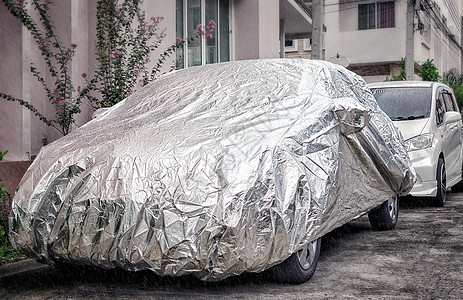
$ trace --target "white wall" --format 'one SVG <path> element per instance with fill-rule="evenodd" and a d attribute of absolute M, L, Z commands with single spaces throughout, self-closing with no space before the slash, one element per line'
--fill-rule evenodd
<path fill-rule="evenodd" d="M 403 0 L 396 1 L 395 10 L 396 14 L 395 27 L 391 28 L 364 30 L 358 30 L 358 3 L 353 3 L 348 0 L 346 4 L 330 5 L 325 7 L 325 17 L 327 32 L 325 35 L 326 43 L 326 58 L 335 57 L 337 53 L 344 57 L 349 58 L 353 64 L 380 62 L 396 61 L 405 56 L 405 15 L 403 14 L 404 6 Z"/>
<path fill-rule="evenodd" d="M 360 64 L 380 62 L 393 62 L 398 61 L 406 55 L 405 42 L 406 16 L 406 0 L 395 0 L 395 28 L 364 30 L 358 30 L 358 3 L 345 0 L 346 4 L 330 5 L 325 6 L 325 16 L 327 31 L 326 36 L 326 58 L 334 57 L 338 53 L 342 56 L 350 59 L 353 64 Z M 453 67 L 460 71 L 460 52 L 453 44 L 449 43 L 437 29 L 433 27 L 422 33 L 415 31 L 415 61 L 422 63 L 428 59 L 433 59 L 441 75 Z M 454 20 L 450 15 L 447 4 L 453 3 L 453 9 L 460 10 L 460 3 L 456 0 L 436 0 L 442 12 L 446 17 L 449 28 L 456 27 Z M 426 23 L 424 12 L 420 12 L 421 20 Z M 461 40 L 458 35 L 457 40 Z"/>

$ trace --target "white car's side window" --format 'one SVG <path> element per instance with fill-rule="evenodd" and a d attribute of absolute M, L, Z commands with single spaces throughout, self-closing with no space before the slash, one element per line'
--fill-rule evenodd
<path fill-rule="evenodd" d="M 454 102 L 452 98 L 450 93 L 447 91 L 442 92 L 446 108 L 446 111 L 456 111 L 456 107 L 454 106 Z"/>
<path fill-rule="evenodd" d="M 437 126 L 439 126 L 442 124 L 444 115 L 446 110 L 442 91 L 440 91 L 438 96 L 436 100 L 436 116 Z"/>

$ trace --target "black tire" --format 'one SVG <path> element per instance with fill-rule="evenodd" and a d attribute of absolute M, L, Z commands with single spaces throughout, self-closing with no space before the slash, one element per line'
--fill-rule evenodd
<path fill-rule="evenodd" d="M 392 230 L 396 225 L 398 220 L 399 208 L 399 198 L 397 194 L 390 199 L 381 204 L 380 206 L 373 210 L 368 213 L 369 221 L 374 230 Z"/>
<path fill-rule="evenodd" d="M 445 203 L 446 199 L 446 175 L 445 164 L 443 158 L 439 158 L 438 162 L 436 178 L 437 180 L 437 194 L 435 198 L 434 197 L 434 202 L 435 206 L 439 207 L 443 207 Z"/>
<path fill-rule="evenodd" d="M 459 182 L 451 188 L 452 192 L 457 193 L 463 192 L 463 180 Z"/>
<path fill-rule="evenodd" d="M 306 245 L 304 248 L 293 254 L 283 262 L 269 269 L 270 275 L 279 282 L 285 283 L 298 284 L 306 282 L 312 277 L 316 269 L 318 263 L 320 252 L 321 242 L 321 238 L 318 239 Z"/>
<path fill-rule="evenodd" d="M 462 170 L 461 172 L 462 176 L 462 180 L 455 185 L 451 187 L 452 192 L 456 193 L 463 192 L 463 167 L 462 165 Z"/>

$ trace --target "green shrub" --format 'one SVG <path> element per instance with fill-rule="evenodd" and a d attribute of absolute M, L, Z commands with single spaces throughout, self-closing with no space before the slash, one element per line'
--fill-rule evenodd
<path fill-rule="evenodd" d="M 0 186 L 0 259 L 4 256 L 8 242 L 8 233 L 7 231 L 8 225 L 7 221 L 8 219 L 7 207 L 6 203 L 9 199 L 6 189 L 7 188 L 1 185 Z M 0 152 L 0 161 L 2 161 L 4 155 L 5 156 L 6 155 L 8 151 L 4 151 L 6 152 Z"/>
<path fill-rule="evenodd" d="M 458 72 L 455 69 L 451 70 L 447 73 L 445 73 L 442 79 L 442 82 L 446 84 L 453 89 L 455 97 L 457 101 L 459 107 L 462 108 L 463 106 L 463 75 L 456 73 Z"/>
<path fill-rule="evenodd" d="M 14 260 L 25 258 L 24 255 L 12 249 L 9 249 L 10 244 L 8 238 L 8 211 L 9 203 L 11 203 L 11 196 L 5 187 L 1 185 L 1 179 L 0 182 L 0 265 L 6 261 Z M 0 152 L 0 162 L 7 153 L 8 151 Z"/>
<path fill-rule="evenodd" d="M 436 82 L 440 80 L 440 76 L 437 70 L 437 68 L 434 64 L 433 59 L 428 59 L 423 63 L 422 62 L 421 67 L 420 76 L 423 81 L 432 81 Z"/>
<path fill-rule="evenodd" d="M 392 75 L 390 81 L 401 81 L 406 80 L 405 65 L 405 59 L 403 58 L 402 57 L 400 62 L 399 63 L 399 67 L 400 65 L 401 69 L 398 75 Z"/>

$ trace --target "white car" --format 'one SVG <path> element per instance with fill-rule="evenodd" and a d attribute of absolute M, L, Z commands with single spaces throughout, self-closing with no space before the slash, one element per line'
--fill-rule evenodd
<path fill-rule="evenodd" d="M 461 115 L 452 89 L 442 83 L 421 81 L 401 81 L 397 82 L 383 82 L 368 85 L 382 110 L 390 117 L 394 124 L 402 133 L 408 153 L 417 174 L 417 181 L 410 193 L 412 196 L 423 197 L 434 197 L 436 206 L 443 206 L 446 199 L 446 191 L 451 187 L 456 190 L 462 190 L 462 124 Z"/>

